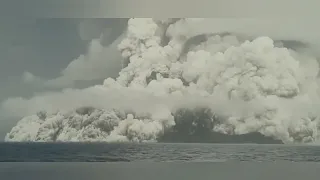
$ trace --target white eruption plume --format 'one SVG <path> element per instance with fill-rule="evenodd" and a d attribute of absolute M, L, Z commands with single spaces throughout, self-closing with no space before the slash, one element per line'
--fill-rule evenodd
<path fill-rule="evenodd" d="M 255 132 L 281 140 L 285 143 L 302 142 L 316 142 L 320 136 L 318 77 L 318 63 L 315 57 L 282 46 L 277 41 L 265 36 L 251 37 L 233 33 L 226 33 L 202 30 L 192 24 L 202 23 L 203 19 L 170 19 L 166 20 L 146 19 L 129 19 L 126 37 L 118 46 L 123 56 L 122 64 L 123 68 L 116 79 L 109 78 L 104 81 L 103 85 L 99 85 L 82 90 L 67 90 L 61 93 L 46 94 L 29 99 L 12 99 L 5 102 L 3 106 L 7 111 L 12 113 L 21 112 L 26 115 L 6 136 L 6 141 L 136 141 L 140 142 L 154 141 L 176 125 L 176 113 L 178 109 L 185 108 L 193 109 L 203 107 L 211 110 L 220 119 L 210 130 L 227 134 L 243 134 Z M 46 111 L 31 115 L 42 109 Z"/>

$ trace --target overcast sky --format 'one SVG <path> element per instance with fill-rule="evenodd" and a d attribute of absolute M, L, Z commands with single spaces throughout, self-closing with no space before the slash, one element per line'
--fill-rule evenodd
<path fill-rule="evenodd" d="M 126 19 L 43 19 L 9 19 L 1 18 L 0 38 L 0 102 L 5 100 L 10 97 L 26 97 L 30 96 L 35 92 L 43 91 L 49 89 L 33 83 L 28 83 L 24 82 L 25 72 L 29 72 L 35 77 L 39 77 L 39 79 L 49 80 L 57 78 L 68 79 L 64 77 L 61 78 L 61 71 L 67 67 L 70 62 L 75 60 L 82 54 L 86 54 L 91 40 L 95 38 L 99 38 L 101 34 L 105 35 L 103 42 L 104 46 L 110 45 L 125 29 Z M 19 119 L 5 119 L 0 114 L 0 142 L 6 134 Z M 117 68 L 110 67 L 116 71 L 110 70 L 112 74 L 99 74 L 97 75 L 116 76 Z M 99 81 L 99 77 L 96 76 L 92 79 Z M 69 78 L 67 83 L 73 81 Z M 63 87 L 69 87 L 65 83 Z M 51 90 L 58 90 L 58 87 Z"/>

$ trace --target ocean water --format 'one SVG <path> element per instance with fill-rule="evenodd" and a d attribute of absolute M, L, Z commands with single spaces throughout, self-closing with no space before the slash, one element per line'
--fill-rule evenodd
<path fill-rule="evenodd" d="M 185 143 L 145 143 L 141 144 L 137 143 L 114 143 L 110 144 L 104 143 L 0 143 L 0 162 L 225 162 L 229 161 L 236 162 L 241 162 L 245 161 L 254 162 L 273 162 L 277 161 L 300 162 L 320 162 L 320 146 L 307 146 L 277 145 L 237 144 L 207 144 Z"/>
<path fill-rule="evenodd" d="M 252 179 L 256 180 L 287 179 L 293 180 L 300 179 L 319 179 L 320 175 L 320 146 L 265 145 L 243 144 L 177 144 L 173 143 L 169 144 L 155 143 L 144 144 L 124 143 L 120 144 L 86 143 L 2 143 L 0 146 L 0 180 L 22 179 L 27 180 L 55 180 L 59 179 L 76 180 L 85 179 L 90 180 L 94 179 L 145 180 L 196 179 L 229 179 L 248 180 Z"/>

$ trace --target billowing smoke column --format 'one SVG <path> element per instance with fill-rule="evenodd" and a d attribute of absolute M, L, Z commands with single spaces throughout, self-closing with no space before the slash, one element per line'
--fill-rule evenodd
<path fill-rule="evenodd" d="M 24 117 L 6 136 L 5 141 L 102 141 L 111 142 L 128 141 L 143 142 L 156 141 L 172 130 L 185 131 L 186 135 L 201 131 L 217 132 L 232 135 L 237 135 L 258 132 L 266 136 L 283 141 L 285 143 L 318 141 L 320 127 L 318 104 L 318 63 L 315 58 L 294 51 L 277 44 L 269 37 L 259 37 L 252 39 L 247 39 L 243 36 L 231 33 L 207 34 L 199 34 L 190 27 L 189 23 L 200 19 L 172 19 L 166 20 L 144 19 L 129 19 L 128 24 L 127 37 L 118 45 L 123 57 L 123 68 L 116 79 L 107 78 L 103 84 L 87 88 L 106 93 L 100 96 L 103 102 L 105 96 L 119 102 L 127 102 L 127 106 L 117 102 L 106 106 L 95 107 L 93 103 L 85 107 L 79 107 L 67 112 L 60 111 L 52 112 L 46 112 L 42 111 L 35 115 Z M 189 118 L 179 118 L 187 113 L 196 114 L 187 127 L 183 128 L 183 122 Z M 140 108 L 134 105 L 143 104 Z"/>

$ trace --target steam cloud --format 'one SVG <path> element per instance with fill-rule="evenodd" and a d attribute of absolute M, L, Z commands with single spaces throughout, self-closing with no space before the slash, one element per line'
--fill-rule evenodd
<path fill-rule="evenodd" d="M 12 114 L 24 116 L 5 138 L 6 141 L 104 141 L 108 142 L 123 141 L 135 141 L 139 142 L 156 141 L 165 134 L 178 126 L 184 120 L 178 117 L 184 114 L 201 111 L 206 118 L 194 121 L 191 126 L 197 127 L 201 125 L 210 131 L 236 135 L 257 132 L 282 141 L 286 143 L 304 143 L 317 141 L 320 135 L 318 77 L 318 61 L 313 55 L 301 52 L 296 49 L 284 47 L 286 42 L 263 36 L 248 36 L 240 32 L 227 32 L 228 28 L 206 29 L 198 23 L 206 24 L 204 19 L 173 19 L 163 20 L 138 18 L 129 20 L 126 36 L 118 46 L 123 58 L 122 63 L 122 69 L 116 79 L 109 78 L 105 80 L 103 84 L 81 90 L 73 89 L 67 89 L 62 92 L 41 94 L 30 99 L 14 98 L 3 103 L 3 109 Z M 192 129 L 186 133 L 192 133 Z"/>

